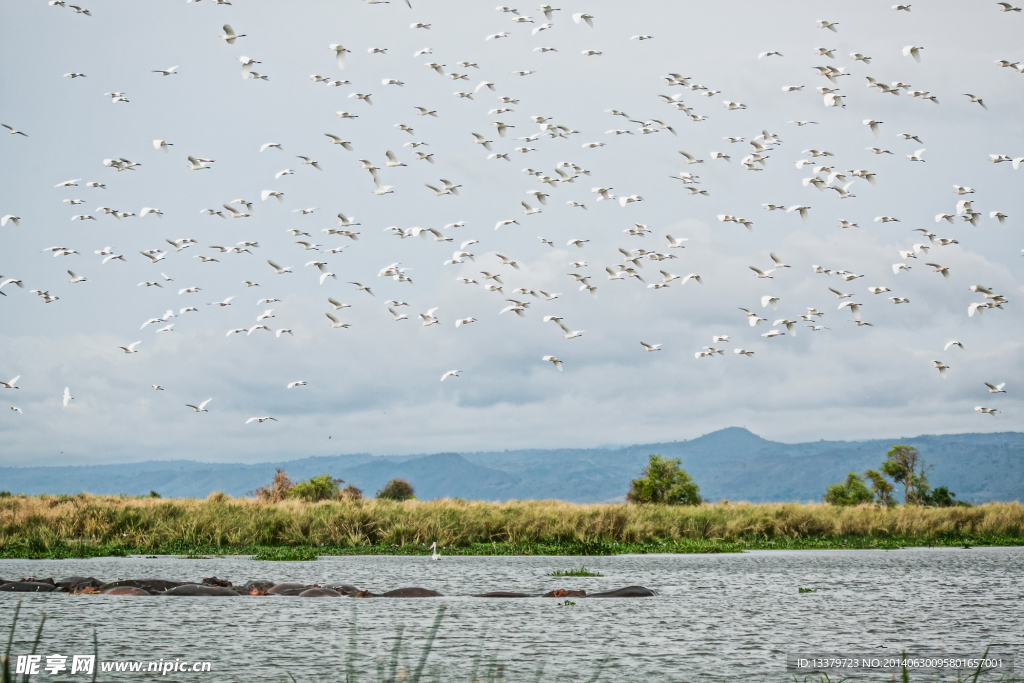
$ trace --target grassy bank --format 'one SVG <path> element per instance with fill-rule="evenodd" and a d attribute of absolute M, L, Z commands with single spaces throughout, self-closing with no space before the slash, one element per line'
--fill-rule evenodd
<path fill-rule="evenodd" d="M 429 554 L 429 543 L 436 541 L 445 554 L 518 554 L 597 555 L 652 552 L 737 552 L 748 549 L 896 548 L 902 546 L 1024 545 L 1024 507 L 1016 503 L 992 503 L 969 508 L 871 507 L 840 507 L 818 504 L 765 504 L 725 503 L 684 506 L 605 504 L 580 505 L 555 501 L 516 501 L 504 503 L 452 500 L 391 502 L 380 500 L 309 503 L 293 500 L 274 504 L 213 494 L 208 500 L 81 496 L 0 497 L 0 558 L 82 557 L 136 553 L 167 554 L 254 553 L 274 548 L 316 548 L 318 554 Z"/>

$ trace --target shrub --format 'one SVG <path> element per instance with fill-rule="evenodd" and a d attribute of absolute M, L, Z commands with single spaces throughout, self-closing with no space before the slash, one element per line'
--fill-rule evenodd
<path fill-rule="evenodd" d="M 222 491 L 214 491 L 209 494 L 206 501 L 221 503 L 230 500 L 230 496 Z"/>
<path fill-rule="evenodd" d="M 861 476 L 855 473 L 848 473 L 845 482 L 828 486 L 824 497 L 824 501 L 833 505 L 846 506 L 871 502 L 875 497 L 865 484 Z"/>
<path fill-rule="evenodd" d="M 333 478 L 328 474 L 324 474 L 299 483 L 293 486 L 286 496 L 292 498 L 298 498 L 310 502 L 316 502 L 336 498 L 339 493 L 339 485 L 345 482 L 340 479 Z"/>
<path fill-rule="evenodd" d="M 363 491 L 351 483 L 337 493 L 340 500 L 351 501 L 361 500 L 363 497 Z"/>
<path fill-rule="evenodd" d="M 151 490 L 148 497 L 158 499 L 162 497 L 159 493 L 154 490 Z"/>
<path fill-rule="evenodd" d="M 645 476 L 631 482 L 631 488 L 626 497 L 627 502 L 640 503 L 650 503 L 696 505 L 701 503 L 699 488 L 685 470 L 681 468 L 681 460 L 665 458 L 659 455 L 650 455 L 648 465 L 643 472 Z"/>
<path fill-rule="evenodd" d="M 376 498 L 381 499 L 400 501 L 415 499 L 414 489 L 407 481 L 400 479 L 392 479 L 380 490 L 376 494 Z"/>
<path fill-rule="evenodd" d="M 867 470 L 864 474 L 865 479 L 872 484 L 871 492 L 874 496 L 875 504 L 891 507 L 897 505 L 892 493 L 894 486 L 887 481 L 883 475 L 874 470 Z"/>
<path fill-rule="evenodd" d="M 961 504 L 955 500 L 956 494 L 948 490 L 948 487 L 937 487 L 927 492 L 924 497 L 923 504 L 939 507 L 953 507 Z"/>
<path fill-rule="evenodd" d="M 267 502 L 280 502 L 287 498 L 288 494 L 294 486 L 293 482 L 290 480 L 284 470 L 277 468 L 276 473 L 271 483 L 265 486 L 259 488 L 254 492 L 249 492 L 259 500 Z"/>

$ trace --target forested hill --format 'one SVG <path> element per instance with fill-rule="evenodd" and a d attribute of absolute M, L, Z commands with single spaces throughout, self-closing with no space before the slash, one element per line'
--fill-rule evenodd
<path fill-rule="evenodd" d="M 791 444 L 768 441 L 742 428 L 732 427 L 686 441 L 609 448 L 534 450 L 405 456 L 340 455 L 255 464 L 216 464 L 193 461 L 153 461 L 131 464 L 67 467 L 0 468 L 0 490 L 30 494 L 49 493 L 146 494 L 153 489 L 166 497 L 204 497 L 213 490 L 239 497 L 270 481 L 276 468 L 283 468 L 295 481 L 327 472 L 361 488 L 370 496 L 392 477 L 410 480 L 420 498 L 451 497 L 491 500 L 552 498 L 577 502 L 620 501 L 652 453 L 680 458 L 707 500 L 760 501 L 819 501 L 827 485 L 843 480 L 845 474 L 878 467 L 891 444 L 904 443 L 916 446 L 931 469 L 929 476 L 932 486 L 947 486 L 962 500 L 971 502 L 1024 500 L 1024 433 L 936 435 L 847 442 L 825 441 Z"/>

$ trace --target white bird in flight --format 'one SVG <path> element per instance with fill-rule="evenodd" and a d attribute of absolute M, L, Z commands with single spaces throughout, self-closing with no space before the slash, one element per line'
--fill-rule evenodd
<path fill-rule="evenodd" d="M 201 412 L 208 412 L 206 406 L 213 398 L 208 398 L 197 406 L 192 404 L 186 404 L 186 407 L 192 408 L 194 412 L 198 413 Z"/>
<path fill-rule="evenodd" d="M 921 61 L 920 51 L 925 48 L 921 46 L 908 45 L 903 47 L 902 51 L 904 56 L 911 56 L 916 62 L 920 63 Z"/>
<path fill-rule="evenodd" d="M 554 356 L 550 355 L 542 356 L 543 361 L 551 362 L 559 371 L 563 371 L 563 365 L 561 360 Z"/>

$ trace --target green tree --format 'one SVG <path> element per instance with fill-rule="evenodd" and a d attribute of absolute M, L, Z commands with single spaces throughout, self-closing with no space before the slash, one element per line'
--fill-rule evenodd
<path fill-rule="evenodd" d="M 376 494 L 376 498 L 398 501 L 402 501 L 416 498 L 413 487 L 407 481 L 400 479 L 392 479 L 380 490 Z"/>
<path fill-rule="evenodd" d="M 894 507 L 897 503 L 892 493 L 894 489 L 893 485 L 888 482 L 884 475 L 874 470 L 869 470 L 864 473 L 864 477 L 872 484 L 871 492 L 874 497 L 875 503 L 887 507 Z"/>
<path fill-rule="evenodd" d="M 896 482 L 904 485 L 904 504 L 922 504 L 929 488 L 925 465 L 916 448 L 908 445 L 893 445 L 886 455 L 887 459 L 881 467 L 882 472 Z"/>
<path fill-rule="evenodd" d="M 924 497 L 924 504 L 931 505 L 938 507 L 953 507 L 959 505 L 967 505 L 955 500 L 956 494 L 948 490 L 948 487 L 936 487 L 928 492 Z"/>
<path fill-rule="evenodd" d="M 871 502 L 875 497 L 865 484 L 861 476 L 852 472 L 847 474 L 846 482 L 829 485 L 823 498 L 826 503 L 843 506 L 854 505 Z"/>
<path fill-rule="evenodd" d="M 667 458 L 651 454 L 649 458 L 649 464 L 644 469 L 642 478 L 631 481 L 631 488 L 626 497 L 627 502 L 646 503 L 697 505 L 702 502 L 697 485 L 681 466 L 681 460 Z"/>
<path fill-rule="evenodd" d="M 338 497 L 340 484 L 345 482 L 340 479 L 335 479 L 328 474 L 324 474 L 296 484 L 288 491 L 287 496 L 291 498 L 298 498 L 310 502 L 315 502 L 333 499 Z"/>

